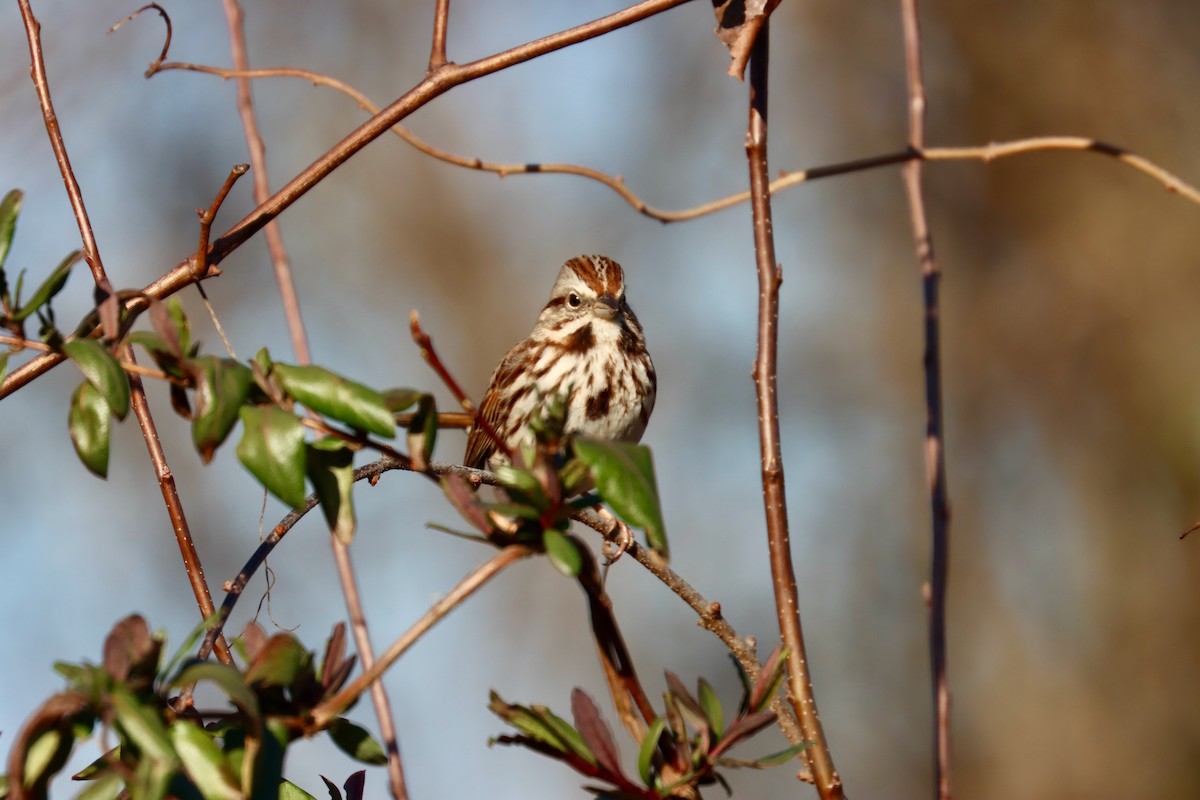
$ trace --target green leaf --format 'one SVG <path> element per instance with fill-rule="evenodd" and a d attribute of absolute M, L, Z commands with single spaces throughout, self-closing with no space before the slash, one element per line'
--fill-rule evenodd
<path fill-rule="evenodd" d="M 285 392 L 312 411 L 344 423 L 355 429 L 390 438 L 395 437 L 395 423 L 393 415 L 382 394 L 375 390 L 318 366 L 294 366 L 276 362 L 272 370 Z"/>
<path fill-rule="evenodd" d="M 337 747 L 351 757 L 360 762 L 372 765 L 382 765 L 387 763 L 388 757 L 382 745 L 374 739 L 368 731 L 344 718 L 338 718 L 331 723 L 327 729 L 330 736 Z"/>
<path fill-rule="evenodd" d="M 749 677 L 742 666 L 734 655 L 730 652 L 729 656 L 737 673 L 743 689 L 743 694 L 739 708 L 739 715 L 743 715 L 749 711 L 749 703 L 752 692 L 752 685 Z"/>
<path fill-rule="evenodd" d="M 86 789 L 76 796 L 75 800 L 117 800 L 121 795 L 124 789 L 124 781 L 118 772 L 108 770 L 94 779 Z"/>
<path fill-rule="evenodd" d="M 277 718 L 269 718 L 266 727 L 266 732 L 262 737 L 249 774 L 247 774 L 243 764 L 243 788 L 251 798 L 270 798 L 277 795 L 281 783 L 286 744 L 290 739 L 285 723 Z"/>
<path fill-rule="evenodd" d="M 418 390 L 410 388 L 391 388 L 383 392 L 382 396 L 385 404 L 392 413 L 397 413 L 405 410 L 418 403 L 424 393 Z"/>
<path fill-rule="evenodd" d="M 178 718 L 170 726 L 170 739 L 187 773 L 206 800 L 240 800 L 243 796 L 236 780 L 226 764 L 223 754 L 210 735 L 195 723 Z"/>
<path fill-rule="evenodd" d="M 784 678 L 788 651 L 778 644 L 769 656 L 761 669 L 750 696 L 748 705 L 751 712 L 759 712 L 767 706 L 777 691 Z"/>
<path fill-rule="evenodd" d="M 0 203 L 0 271 L 2 269 L 7 257 L 15 231 L 16 223 L 22 206 L 24 193 L 17 189 L 8 191 Z"/>
<path fill-rule="evenodd" d="M 89 764 L 70 777 L 74 781 L 93 781 L 111 768 L 111 764 L 120 761 L 121 755 L 121 746 L 117 745 L 101 755 Z"/>
<path fill-rule="evenodd" d="M 210 355 L 188 360 L 185 369 L 195 382 L 195 405 L 192 423 L 192 434 L 193 442 L 204 463 L 210 463 L 217 449 L 226 439 L 238 419 L 239 412 L 246 399 L 253 382 L 253 374 L 248 367 L 233 359 L 221 359 Z"/>
<path fill-rule="evenodd" d="M 331 532 L 342 544 L 348 545 L 352 542 L 356 526 L 355 514 L 352 499 L 352 489 L 354 482 L 353 453 L 342 441 L 328 438 L 311 443 L 306 450 L 307 474 L 317 496 L 324 516 Z"/>
<path fill-rule="evenodd" d="M 293 636 L 281 633 L 271 637 L 247 669 L 245 675 L 245 681 L 249 684 L 257 683 L 266 686 L 288 687 L 293 684 L 307 665 L 311 665 L 311 656 Z"/>
<path fill-rule="evenodd" d="M 811 746 L 812 742 L 802 742 L 775 753 L 762 757 L 746 761 L 731 761 L 730 766 L 746 767 L 762 769 L 782 765 L 793 759 L 801 752 Z"/>
<path fill-rule="evenodd" d="M 234 667 L 216 662 L 195 662 L 182 670 L 169 684 L 169 688 L 176 688 L 201 681 L 209 681 L 213 683 L 227 695 L 232 702 L 253 718 L 257 719 L 259 715 L 259 705 L 256 697 L 247 685 L 241 673 Z"/>
<path fill-rule="evenodd" d="M 25 760 L 25 782 L 28 787 L 46 779 L 49 774 L 57 771 L 65 760 L 63 753 L 64 746 L 69 748 L 73 742 L 57 728 L 51 728 L 40 734 L 27 749 Z"/>
<path fill-rule="evenodd" d="M 569 724 L 552 714 L 548 709 L 536 707 L 531 708 L 507 703 L 493 690 L 490 694 L 489 709 L 498 716 L 523 734 L 562 752 L 576 752 L 591 763 L 595 764 L 595 756 L 588 751 L 582 739 Z M 559 725 L 550 722 L 548 717 L 558 721 Z"/>
<path fill-rule="evenodd" d="M 171 296 L 166 302 L 169 322 L 173 328 L 173 334 L 179 345 L 179 353 L 186 357 L 192 355 L 192 342 L 189 323 L 181 300 L 176 296 Z"/>
<path fill-rule="evenodd" d="M 638 760 L 638 773 L 645 785 L 652 786 L 654 777 L 653 762 L 653 757 L 666 724 L 665 718 L 657 717 L 650 726 L 640 745 Z"/>
<path fill-rule="evenodd" d="M 709 726 L 716 739 L 720 738 L 724 729 L 724 715 L 720 702 L 711 686 L 703 677 L 698 680 L 698 697 L 700 705 L 703 710 Z"/>
<path fill-rule="evenodd" d="M 99 341 L 92 339 L 76 339 L 62 344 L 63 352 L 76 364 L 87 379 L 104 397 L 112 413 L 120 420 L 124 419 L 130 408 L 130 387 L 128 379 L 118 360 Z"/>
<path fill-rule="evenodd" d="M 532 472 L 514 467 L 510 465 L 501 465 L 496 468 L 495 473 L 498 481 L 503 488 L 524 494 L 536 505 L 543 508 L 547 507 L 550 503 L 549 497 L 540 481 Z"/>
<path fill-rule="evenodd" d="M 7 373 L 7 365 L 9 353 L 6 351 L 0 353 L 0 383 L 2 383 Z"/>
<path fill-rule="evenodd" d="M 18 310 L 13 312 L 13 319 L 18 322 L 22 321 L 44 306 L 60 292 L 65 285 L 73 265 L 83 257 L 81 251 L 75 250 L 67 256 L 35 291 L 28 301 Z"/>
<path fill-rule="evenodd" d="M 117 724 L 140 751 L 144 761 L 151 760 L 166 762 L 172 764 L 176 763 L 176 755 L 166 728 L 159 714 L 158 710 L 142 702 L 121 687 L 115 687 L 111 695 L 111 701 Z"/>
<path fill-rule="evenodd" d="M 146 758 L 141 758 L 138 763 L 132 779 L 129 785 L 129 795 L 132 800 L 162 800 L 166 798 L 170 784 L 177 771 L 178 762 L 170 762 Z"/>
<path fill-rule="evenodd" d="M 576 437 L 573 443 L 575 455 L 590 467 L 599 494 L 629 524 L 645 529 L 649 546 L 665 559 L 669 557 L 669 549 L 659 501 L 651 451 L 642 445 Z"/>
<path fill-rule="evenodd" d="M 583 557 L 575 540 L 555 528 L 546 528 L 543 533 L 543 543 L 547 556 L 556 569 L 568 577 L 578 577 L 583 567 Z"/>
<path fill-rule="evenodd" d="M 284 780 L 279 787 L 279 791 L 278 800 L 318 800 L 291 782 Z"/>
<path fill-rule="evenodd" d="M 107 401 L 91 383 L 84 381 L 72 395 L 68 418 L 70 437 L 77 453 L 85 467 L 100 478 L 106 478 L 110 452 L 111 412 Z"/>
<path fill-rule="evenodd" d="M 243 406 L 240 411 L 243 428 L 243 434 L 236 451 L 240 461 L 268 490 L 292 508 L 301 508 L 305 503 L 305 454 L 304 430 L 299 420 L 292 414 L 274 406 L 256 407 Z"/>
<path fill-rule="evenodd" d="M 436 403 L 432 395 L 424 394 L 419 399 L 417 408 L 407 430 L 407 446 L 414 470 L 423 471 L 427 468 L 434 446 L 438 429 Z"/>

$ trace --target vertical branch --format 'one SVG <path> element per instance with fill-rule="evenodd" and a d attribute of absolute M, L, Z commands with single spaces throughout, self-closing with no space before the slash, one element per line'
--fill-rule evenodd
<path fill-rule="evenodd" d="M 299 364 L 307 364 L 310 360 L 309 348 L 291 268 L 289 256 L 276 220 L 272 220 L 266 224 L 264 232 L 283 306 L 294 353 Z M 237 80 L 237 103 L 246 139 L 252 168 L 254 201 L 261 207 L 270 196 L 269 179 L 266 163 L 265 144 L 258 128 L 254 111 L 250 80 L 240 76 Z M 230 36 L 232 61 L 235 70 L 249 70 L 249 65 L 244 32 L 244 13 L 237 0 L 223 0 Z"/>
<path fill-rule="evenodd" d="M 447 63 L 446 46 L 448 31 L 448 20 L 450 0 L 437 0 L 436 5 L 431 51 L 427 72 L 432 73 Z"/>
<path fill-rule="evenodd" d="M 348 547 L 331 535 L 333 551 L 341 588 L 345 599 L 357 650 L 364 670 L 369 670 L 375 664 L 375 655 L 371 644 L 366 620 Z M 380 727 L 380 735 L 383 740 L 388 758 L 389 789 L 396 800 L 404 800 L 408 797 L 396 730 L 389 698 L 381 677 L 371 684 L 372 701 Z"/>
<path fill-rule="evenodd" d="M 842 786 L 826 741 L 811 683 L 799 614 L 797 590 L 790 549 L 783 462 L 781 453 L 777 395 L 778 305 L 782 275 L 776 261 L 772 226 L 767 151 L 769 20 L 764 23 L 753 46 L 750 68 L 750 109 L 746 147 L 749 167 L 754 239 L 759 284 L 758 349 L 754 370 L 759 419 L 763 491 L 772 579 L 782 640 L 788 651 L 789 698 L 795 710 L 805 739 L 814 745 L 805 751 L 821 799 L 842 798 Z"/>
<path fill-rule="evenodd" d="M 103 265 L 79 184 L 73 172 L 50 94 L 40 37 L 40 24 L 33 14 L 29 0 L 18 0 L 30 50 L 31 74 L 50 140 L 80 232 L 85 258 L 91 270 L 96 288 L 96 299 L 105 333 L 110 336 L 116 336 L 117 318 L 116 298 Z M 153 421 L 140 378 L 135 374 L 130 374 L 131 402 L 143 434 L 183 559 L 186 571 L 202 615 L 211 616 L 215 610 L 199 557 L 194 545 L 175 483 Z M 231 655 L 223 637 L 216 640 L 217 656 L 226 663 L 232 663 Z M 134 363 L 132 347 L 126 346 L 124 356 L 127 362 Z"/>
<path fill-rule="evenodd" d="M 272 219 L 265 227 L 267 242 L 297 363 L 309 364 L 311 357 L 288 254 L 276 221 Z M 347 546 L 331 535 L 331 543 L 340 584 L 346 603 L 356 647 L 364 670 L 370 670 L 375 660 L 357 582 Z M 266 166 L 265 145 L 256 122 L 249 79 L 240 76 L 237 80 L 237 100 L 253 169 L 255 202 L 261 206 L 270 198 L 269 180 Z M 371 685 L 372 701 L 388 756 L 389 789 L 396 800 L 407 800 L 407 793 L 390 700 L 380 679 Z M 233 64 L 236 70 L 247 71 L 249 66 L 244 30 L 244 13 L 237 0 L 223 0 L 229 31 Z"/>
<path fill-rule="evenodd" d="M 940 271 L 935 258 L 922 189 L 922 160 L 914 159 L 905 165 L 903 173 L 917 257 L 921 268 L 924 309 L 924 363 L 926 398 L 926 452 L 927 474 L 930 495 L 932 548 L 930 582 L 927 592 L 929 611 L 929 637 L 935 721 L 934 736 L 936 797 L 946 800 L 951 797 L 949 715 L 950 697 L 947 677 L 946 608 L 950 516 L 945 466 L 939 331 L 939 290 Z M 923 148 L 926 101 L 922 71 L 917 0 L 901 0 L 909 100 L 909 148 L 918 151 Z"/>
<path fill-rule="evenodd" d="M 80 230 L 84 256 L 91 270 L 98 289 L 104 288 L 111 295 L 111 289 L 104 269 L 80 187 L 72 169 L 50 94 L 40 37 L 41 25 L 34 16 L 29 0 L 17 0 L 26 30 L 31 60 L 31 74 L 52 148 L 62 176 L 73 212 Z"/>
<path fill-rule="evenodd" d="M 203 568 L 194 544 L 174 479 L 152 417 L 141 378 L 132 372 L 129 376 L 131 388 L 131 404 L 144 438 L 183 560 L 186 572 L 203 618 L 211 617 L 216 611 L 204 574 Z M 233 663 L 229 648 L 223 636 L 217 636 L 213 647 L 219 660 L 227 664 Z M 126 344 L 123 359 L 135 364 L 132 346 Z"/>

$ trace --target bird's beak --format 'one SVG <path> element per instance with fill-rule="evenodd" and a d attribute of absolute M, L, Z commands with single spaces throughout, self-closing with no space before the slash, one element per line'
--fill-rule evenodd
<path fill-rule="evenodd" d="M 617 316 L 619 305 L 617 299 L 610 295 L 603 295 L 596 300 L 593 306 L 593 314 L 603 319 L 611 321 Z"/>

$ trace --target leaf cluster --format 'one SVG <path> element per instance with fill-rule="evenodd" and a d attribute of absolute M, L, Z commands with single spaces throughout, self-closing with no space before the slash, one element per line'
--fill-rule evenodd
<path fill-rule="evenodd" d="M 355 657 L 346 655 L 344 625 L 336 625 L 320 661 L 286 632 L 269 637 L 254 623 L 237 642 L 244 668 L 183 658 L 205 629 L 200 626 L 174 657 L 162 664 L 164 636 L 151 632 L 143 618 L 134 614 L 118 623 L 107 636 L 101 663 L 55 664 L 55 669 L 67 679 L 67 688 L 46 701 L 34 714 L 15 743 L 1 797 L 13 795 L 18 782 L 25 798 L 47 798 L 49 782 L 63 768 L 75 746 L 98 732 L 107 752 L 72 778 L 89 784 L 77 797 L 89 800 L 129 797 L 135 800 L 236 800 L 253 797 L 310 798 L 308 794 L 281 778 L 286 750 L 298 738 L 324 732 L 348 755 L 367 764 L 386 763 L 386 753 L 367 731 L 341 717 L 321 729 L 314 723 L 312 709 L 343 686 L 354 667 Z M 198 710 L 190 699 L 197 683 L 210 684 L 224 696 L 228 706 L 217 710 Z M 361 779 L 346 784 L 347 798 L 361 797 Z M 333 799 L 343 795 L 328 781 Z"/>
<path fill-rule="evenodd" d="M 24 197 L 22 191 L 14 189 L 8 192 L 0 202 L 0 328 L 21 339 L 26 339 L 25 322 L 31 316 L 36 314 L 41 324 L 39 332 L 44 338 L 50 338 L 54 331 L 54 316 L 51 301 L 64 288 L 72 268 L 82 257 L 81 251 L 75 250 L 68 254 L 33 291 L 27 299 L 22 299 L 26 269 L 20 269 L 14 282 L 10 283 L 5 267 Z M 0 382 L 4 378 L 7 368 L 8 351 L 0 351 Z"/>
<path fill-rule="evenodd" d="M 490 709 L 520 733 L 494 738 L 495 743 L 523 746 L 571 766 L 576 771 L 605 785 L 586 787 L 599 797 L 626 800 L 660 800 L 667 797 L 698 797 L 697 788 L 715 783 L 732 792 L 718 768 L 765 768 L 786 763 L 809 745 L 803 742 L 771 755 L 753 759 L 732 759 L 726 753 L 776 721 L 776 713 L 768 708 L 783 679 L 785 658 L 777 647 L 753 682 L 735 662 L 745 689 L 736 713 L 729 719 L 709 682 L 700 677 L 695 695 L 691 693 L 674 673 L 667 671 L 663 714 L 652 721 L 638 745 L 637 782 L 628 776 L 621 767 L 618 749 L 610 729 L 593 700 L 578 687 L 572 694 L 572 725 L 543 705 L 523 706 L 508 703 L 493 691 Z"/>
<path fill-rule="evenodd" d="M 668 549 L 651 450 L 640 444 L 600 440 L 563 434 L 566 395 L 549 398 L 530 424 L 536 441 L 513 454 L 512 463 L 498 466 L 494 472 L 504 495 L 499 501 L 486 502 L 477 495 L 464 479 L 451 473 L 440 479 L 447 497 L 469 523 L 490 540 L 503 544 L 517 542 L 541 547 L 558 570 L 571 577 L 579 576 L 587 557 L 578 550 L 582 545 L 566 534 L 572 515 L 605 501 L 623 520 L 646 531 L 649 546 L 665 559 Z"/>

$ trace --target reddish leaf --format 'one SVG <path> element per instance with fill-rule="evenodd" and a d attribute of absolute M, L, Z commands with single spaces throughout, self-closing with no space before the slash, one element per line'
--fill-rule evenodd
<path fill-rule="evenodd" d="M 609 728 L 602 718 L 593 700 L 581 689 L 575 688 L 571 694 L 572 713 L 575 726 L 584 741 L 595 756 L 598 764 L 613 775 L 621 776 L 620 758 L 616 743 Z"/>

